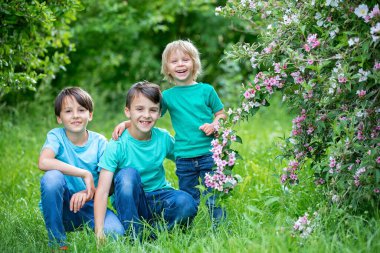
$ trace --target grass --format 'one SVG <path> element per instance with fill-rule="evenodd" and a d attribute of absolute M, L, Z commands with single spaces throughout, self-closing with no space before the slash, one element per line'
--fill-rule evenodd
<path fill-rule="evenodd" d="M 70 252 L 255 252 L 380 252 L 380 227 L 379 214 L 369 217 L 365 214 L 354 216 L 341 209 L 327 208 L 324 201 L 315 190 L 310 180 L 301 181 L 298 185 L 285 192 L 279 182 L 279 175 L 284 164 L 278 157 L 280 151 L 276 142 L 282 137 L 287 135 L 291 128 L 291 118 L 281 104 L 275 101 L 271 107 L 264 109 L 249 121 L 238 126 L 238 134 L 243 138 L 243 144 L 235 146 L 244 159 L 235 167 L 235 171 L 245 179 L 224 202 L 228 215 L 228 221 L 220 226 L 217 232 L 212 231 L 206 208 L 202 206 L 191 228 L 184 232 L 176 228 L 170 232 L 159 232 L 157 240 L 131 244 L 127 241 L 109 241 L 101 248 L 97 249 L 93 233 L 87 229 L 68 234 Z M 39 101 L 25 108 L 16 110 L 1 117 L 0 129 L 0 252 L 51 252 L 47 245 L 47 234 L 38 205 L 40 196 L 39 187 L 39 180 L 42 174 L 37 167 L 38 156 L 48 131 L 56 125 L 50 101 Z M 122 109 L 118 112 L 109 113 L 109 108 L 97 106 L 95 110 L 94 121 L 90 123 L 89 129 L 99 132 L 110 138 L 113 127 L 119 122 L 124 119 Z M 292 227 L 295 220 L 306 212 L 311 213 L 318 210 L 322 218 L 313 232 L 306 240 L 293 235 Z M 174 186 L 178 186 L 173 163 L 166 160 L 167 176 Z M 159 126 L 170 128 L 169 118 L 160 119 Z"/>

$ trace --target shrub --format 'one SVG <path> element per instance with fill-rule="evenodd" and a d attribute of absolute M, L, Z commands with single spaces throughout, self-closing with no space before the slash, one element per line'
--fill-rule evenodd
<path fill-rule="evenodd" d="M 70 42 L 71 36 L 68 24 L 76 18 L 76 14 L 81 8 L 79 1 L 75 0 L 50 1 L 46 2 L 17 0 L 9 0 L 0 2 L 0 17 L 1 21 L 0 38 L 1 43 L 0 54 L 0 97 L 12 91 L 27 90 L 35 90 L 39 80 L 48 77 L 49 80 L 61 69 L 70 62 L 67 54 L 74 49 L 74 45 Z"/>
<path fill-rule="evenodd" d="M 332 203 L 351 207 L 358 211 L 374 203 L 377 209 L 380 193 L 380 108 L 379 101 L 380 53 L 378 48 L 380 37 L 380 16 L 379 5 L 374 1 L 342 1 L 338 0 L 280 1 L 228 1 L 226 6 L 216 8 L 216 15 L 234 16 L 251 21 L 251 29 L 261 29 L 260 43 L 238 43 L 226 55 L 228 60 L 250 61 L 254 76 L 242 86 L 242 101 L 238 108 L 228 110 L 229 118 L 218 131 L 224 132 L 228 129 L 232 129 L 234 124 L 253 115 L 260 107 L 267 104 L 267 100 L 273 93 L 282 92 L 284 101 L 294 110 L 300 113 L 293 120 L 293 129 L 284 144 L 283 151 L 289 162 L 280 178 L 282 183 L 291 185 L 299 182 L 299 175 L 303 168 L 310 165 L 315 174 L 315 184 Z M 218 153 L 230 154 L 230 142 Z M 232 167 L 228 167 L 227 175 L 231 174 Z M 228 154 L 223 159 L 228 163 Z M 230 188 L 231 184 L 225 184 L 225 188 Z M 223 141 L 220 134 L 219 142 Z"/>

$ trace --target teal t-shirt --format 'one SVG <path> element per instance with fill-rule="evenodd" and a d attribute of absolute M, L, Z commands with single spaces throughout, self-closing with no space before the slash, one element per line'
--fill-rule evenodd
<path fill-rule="evenodd" d="M 170 184 L 165 177 L 165 171 L 163 165 L 164 158 L 174 159 L 173 153 L 174 141 L 173 137 L 165 129 L 153 128 L 151 138 L 150 140 L 141 141 L 134 138 L 130 135 L 128 130 L 124 131 L 117 141 L 113 140 L 110 140 L 103 155 L 100 160 L 98 165 L 100 169 L 102 168 L 115 173 L 116 175 L 120 169 L 133 168 L 139 172 L 144 191 L 149 192 L 161 189 L 165 189 L 172 188 Z"/>
<path fill-rule="evenodd" d="M 176 158 L 189 158 L 209 154 L 210 152 L 213 135 L 207 136 L 199 127 L 205 123 L 212 123 L 214 118 L 214 114 L 219 111 L 224 107 L 215 90 L 211 85 L 203 83 L 197 83 L 197 84 L 186 86 L 176 86 L 167 90 L 163 91 L 163 101 L 162 116 L 168 110 L 170 115 L 173 127 L 175 131 L 175 142 L 174 153 Z"/>
<path fill-rule="evenodd" d="M 79 168 L 88 170 L 92 173 L 95 185 L 97 187 L 99 173 L 97 164 L 105 149 L 107 142 L 106 138 L 104 136 L 92 131 L 88 131 L 88 140 L 84 146 L 75 146 L 68 138 L 64 128 L 55 128 L 48 132 L 47 137 L 42 149 L 49 148 L 56 154 L 55 158 L 63 162 Z M 86 187 L 83 178 L 66 175 L 64 175 L 67 186 L 71 194 L 84 190 Z"/>

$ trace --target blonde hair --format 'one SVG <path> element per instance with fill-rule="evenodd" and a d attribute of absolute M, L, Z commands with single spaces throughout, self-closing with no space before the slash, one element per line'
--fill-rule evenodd
<path fill-rule="evenodd" d="M 162 54 L 161 74 L 165 75 L 164 76 L 164 79 L 169 81 L 173 83 L 174 81 L 173 77 L 169 74 L 168 65 L 169 58 L 171 54 L 177 50 L 179 50 L 183 52 L 184 53 L 189 55 L 192 61 L 194 66 L 193 69 L 192 77 L 195 81 L 200 74 L 201 74 L 202 70 L 200 59 L 199 52 L 197 49 L 190 40 L 177 40 L 167 44 Z"/>

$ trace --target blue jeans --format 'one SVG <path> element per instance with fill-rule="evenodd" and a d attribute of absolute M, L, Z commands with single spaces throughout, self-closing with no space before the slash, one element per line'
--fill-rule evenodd
<path fill-rule="evenodd" d="M 187 193 L 182 191 L 171 189 L 163 189 L 150 192 L 145 192 L 142 186 L 141 179 L 138 171 L 132 168 L 125 169 L 121 169 L 114 178 L 114 206 L 123 225 L 126 231 L 131 231 L 134 238 L 136 239 L 142 234 L 142 221 L 150 222 L 157 216 L 163 217 L 167 224 L 167 229 L 171 229 L 176 224 L 185 225 L 190 222 L 196 214 L 197 210 L 196 205 L 192 197 Z"/>
<path fill-rule="evenodd" d="M 49 245 L 52 246 L 56 245 L 63 246 L 66 242 L 66 233 L 87 224 L 90 228 L 94 229 L 94 213 L 93 200 L 88 201 L 77 213 L 70 211 L 70 200 L 72 195 L 68 190 L 64 176 L 59 170 L 50 170 L 45 173 L 41 180 L 40 188 L 41 190 L 41 197 L 42 211 L 49 239 Z M 104 225 L 104 230 L 106 235 L 121 236 L 125 233 L 123 226 L 115 214 L 111 210 L 107 209 Z"/>
<path fill-rule="evenodd" d="M 176 174 L 178 178 L 179 182 L 179 189 L 188 193 L 193 197 L 196 202 L 198 207 L 200 201 L 200 192 L 198 188 L 195 187 L 199 185 L 199 179 L 201 179 L 201 183 L 205 186 L 204 180 L 206 173 L 213 173 L 214 162 L 211 154 L 192 158 L 176 158 Z M 226 214 L 224 209 L 218 206 L 216 206 L 215 201 L 216 195 L 211 195 L 206 201 L 207 206 L 211 217 L 213 217 L 214 222 L 218 222 L 225 219 Z M 207 188 L 207 191 L 203 193 L 205 194 L 212 192 L 212 188 Z"/>

